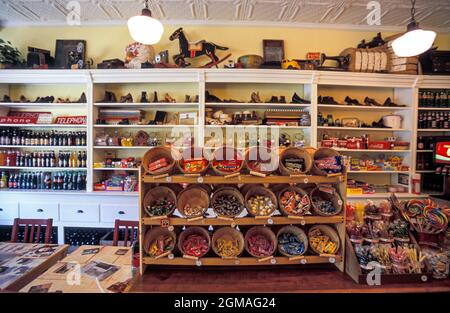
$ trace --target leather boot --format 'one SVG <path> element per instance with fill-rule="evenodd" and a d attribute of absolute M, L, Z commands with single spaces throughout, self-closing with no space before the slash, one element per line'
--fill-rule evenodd
<path fill-rule="evenodd" d="M 140 102 L 143 103 L 148 103 L 149 101 L 148 102 L 147 92 L 143 91 L 141 94 L 141 97 Z"/>
<path fill-rule="evenodd" d="M 133 98 L 131 94 L 129 92 L 126 96 L 122 96 L 120 99 L 120 103 L 133 103 Z"/>
<path fill-rule="evenodd" d="M 285 96 L 280 96 L 279 101 L 279 103 L 281 103 L 285 104 L 286 103 L 286 99 Z"/>
<path fill-rule="evenodd" d="M 260 100 L 259 92 L 253 92 L 251 95 L 251 99 L 250 103 L 262 103 L 261 98 Z"/>
<path fill-rule="evenodd" d="M 153 101 L 151 102 L 155 103 L 158 103 L 159 102 L 158 95 L 157 91 L 154 91 L 153 97 Z"/>
<path fill-rule="evenodd" d="M 87 98 L 85 93 L 83 92 L 77 102 L 78 103 L 87 103 Z"/>
<path fill-rule="evenodd" d="M 309 101 L 308 101 L 300 97 L 299 97 L 297 93 L 294 93 L 293 97 L 292 95 L 292 101 L 291 103 L 304 104 L 308 104 L 311 102 Z M 319 98 L 321 98 L 320 96 Z"/>
<path fill-rule="evenodd" d="M 196 103 L 199 103 L 199 95 L 196 95 L 194 101 L 192 102 Z"/>
<path fill-rule="evenodd" d="M 267 100 L 266 103 L 277 103 L 279 102 L 278 97 L 274 96 L 272 96 L 270 100 L 269 98 L 268 102 Z"/>
<path fill-rule="evenodd" d="M 187 103 L 191 103 L 191 99 L 190 95 L 185 95 L 185 99 L 184 102 Z"/>
<path fill-rule="evenodd" d="M 4 95 L 3 100 L 2 102 L 7 103 L 11 103 L 12 101 L 11 97 L 8 95 Z"/>
<path fill-rule="evenodd" d="M 173 98 L 167 93 L 165 95 L 165 102 L 170 103 L 176 103 L 176 100 Z"/>

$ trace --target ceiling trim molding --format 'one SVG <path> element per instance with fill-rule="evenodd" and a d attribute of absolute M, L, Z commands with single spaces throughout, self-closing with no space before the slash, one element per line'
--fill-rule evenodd
<path fill-rule="evenodd" d="M 164 20 L 160 21 L 165 25 L 174 26 L 184 25 L 207 26 L 234 27 L 270 27 L 293 28 L 318 29 L 346 30 L 361 31 L 385 31 L 400 32 L 405 31 L 406 26 L 388 26 L 366 25 L 339 24 L 319 23 L 276 22 L 254 21 L 233 20 L 235 21 L 201 20 Z M 10 27 L 90 27 L 113 26 L 126 26 L 126 20 L 110 20 L 108 21 L 92 21 L 86 22 L 82 21 L 80 26 L 71 26 L 62 21 L 32 22 L 14 22 L 4 21 L 3 28 Z M 441 28 L 426 27 L 426 29 L 433 30 L 439 33 L 450 33 L 450 26 L 448 27 Z"/>

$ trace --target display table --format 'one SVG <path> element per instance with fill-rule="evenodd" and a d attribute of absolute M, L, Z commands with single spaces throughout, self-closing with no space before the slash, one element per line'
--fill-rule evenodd
<path fill-rule="evenodd" d="M 277 268 L 250 270 L 234 268 L 230 270 L 197 270 L 191 268 L 187 270 L 165 269 L 150 270 L 136 280 L 129 292 L 198 292 L 231 293 L 247 292 L 258 293 L 270 292 L 279 293 L 358 293 L 435 292 L 450 292 L 450 279 L 421 283 L 389 284 L 378 286 L 358 285 L 347 275 L 333 269 L 285 269 Z"/>
<path fill-rule="evenodd" d="M 74 293 L 98 293 L 121 292 L 127 287 L 132 277 L 132 265 L 131 248 L 124 247 L 102 246 L 81 246 L 61 261 L 57 263 L 36 279 L 20 290 L 22 292 L 31 292 L 40 293 L 51 292 Z"/>
<path fill-rule="evenodd" d="M 0 242 L 0 290 L 5 291 L 18 291 L 24 286 L 55 264 L 67 254 L 68 245 L 36 244 Z"/>

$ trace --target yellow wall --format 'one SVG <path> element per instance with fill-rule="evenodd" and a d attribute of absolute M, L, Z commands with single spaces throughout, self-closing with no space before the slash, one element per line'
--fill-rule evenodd
<path fill-rule="evenodd" d="M 343 49 L 356 46 L 361 39 L 371 40 L 377 32 L 332 30 L 328 29 L 307 29 L 276 27 L 265 28 L 261 27 L 234 27 L 184 26 L 188 39 L 193 41 L 204 39 L 225 46 L 229 47 L 234 59 L 244 54 L 257 54 L 262 55 L 262 39 L 285 39 L 286 58 L 304 58 L 307 52 L 323 52 L 329 55 L 339 54 Z M 33 46 L 54 51 L 56 39 L 87 39 L 88 56 L 94 59 L 95 64 L 106 59 L 117 58 L 124 59 L 124 47 L 132 41 L 126 26 L 82 27 L 29 27 L 7 28 L 0 31 L 0 37 L 12 41 L 24 54 L 28 46 Z M 168 49 L 170 58 L 178 51 L 178 44 L 167 39 L 177 26 L 166 26 L 162 41 L 155 48 L 157 52 Z M 438 34 L 435 44 L 442 50 L 450 50 L 450 34 Z M 383 37 L 393 34 L 384 32 Z M 218 54 L 223 56 L 226 52 L 220 51 Z M 207 62 L 204 58 L 201 63 Z"/>

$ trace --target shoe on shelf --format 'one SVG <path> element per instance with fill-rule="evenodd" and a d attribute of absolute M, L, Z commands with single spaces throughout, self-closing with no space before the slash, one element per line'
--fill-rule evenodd
<path fill-rule="evenodd" d="M 335 101 L 333 97 L 329 96 L 319 96 L 318 99 L 318 103 L 321 104 L 325 104 L 336 105 L 339 103 Z"/>
<path fill-rule="evenodd" d="M 192 102 L 191 99 L 190 95 L 185 95 L 185 99 L 184 102 L 187 103 L 191 103 Z"/>
<path fill-rule="evenodd" d="M 274 96 L 272 96 L 271 99 L 270 99 L 265 103 L 279 103 L 278 97 Z"/>
<path fill-rule="evenodd" d="M 116 103 L 117 101 L 117 99 L 114 93 L 113 92 L 105 91 L 105 95 L 103 100 L 99 101 L 99 103 Z"/>
<path fill-rule="evenodd" d="M 251 94 L 251 98 L 250 103 L 262 103 L 261 98 L 260 100 L 259 92 L 254 92 Z"/>
<path fill-rule="evenodd" d="M 308 104 L 311 102 L 309 101 L 308 101 L 300 97 L 299 97 L 297 93 L 294 93 L 293 97 L 292 95 L 292 101 L 291 103 L 304 104 Z"/>
<path fill-rule="evenodd" d="M 158 95 L 157 91 L 154 91 L 153 96 L 153 101 L 151 102 L 156 103 L 157 103 L 159 102 Z"/>
<path fill-rule="evenodd" d="M 364 104 L 358 103 L 360 102 L 356 99 L 353 99 L 348 96 L 345 96 L 347 97 L 343 100 L 348 104 L 346 105 L 358 105 L 360 106 Z"/>
<path fill-rule="evenodd" d="M 173 98 L 167 93 L 166 92 L 164 102 L 171 103 L 176 103 L 176 100 Z"/>
<path fill-rule="evenodd" d="M 396 107 L 406 107 L 406 105 L 400 105 L 393 102 L 389 96 L 385 101 L 384 100 L 383 106 Z"/>
<path fill-rule="evenodd" d="M 29 100 L 24 96 L 22 95 L 21 94 L 19 102 L 22 103 L 28 103 L 31 101 Z"/>
<path fill-rule="evenodd" d="M 120 103 L 133 103 L 133 98 L 131 94 L 129 93 L 126 95 L 121 97 L 120 99 Z"/>
<path fill-rule="evenodd" d="M 140 101 L 140 103 L 148 103 L 149 101 L 147 96 L 147 92 L 143 91 L 142 90 Z"/>
<path fill-rule="evenodd" d="M 205 94 L 205 102 L 214 102 L 212 103 L 217 102 L 224 102 L 221 99 L 214 95 L 209 93 L 209 91 L 206 91 Z"/>
<path fill-rule="evenodd" d="M 78 103 L 87 103 L 87 98 L 85 93 L 83 92 L 77 102 Z"/>
<path fill-rule="evenodd" d="M 374 99 L 367 97 L 365 97 L 364 102 L 367 106 L 383 106 L 383 105 L 379 103 Z"/>
<path fill-rule="evenodd" d="M 8 95 L 4 95 L 3 100 L 1 102 L 7 103 L 11 103 L 12 101 L 11 97 Z"/>
<path fill-rule="evenodd" d="M 285 96 L 280 96 L 279 101 L 279 103 L 285 104 L 286 103 L 286 99 Z"/>
<path fill-rule="evenodd" d="M 196 95 L 193 102 L 195 103 L 199 103 L 199 95 Z"/>

